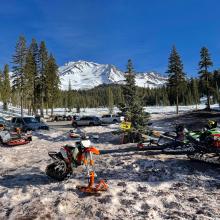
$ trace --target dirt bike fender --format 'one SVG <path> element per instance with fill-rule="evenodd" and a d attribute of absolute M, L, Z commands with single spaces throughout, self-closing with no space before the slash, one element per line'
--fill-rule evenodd
<path fill-rule="evenodd" d="M 100 152 L 97 148 L 93 147 L 89 147 L 85 149 L 85 152 L 88 153 L 90 152 L 94 154 L 99 155 L 100 153 Z"/>

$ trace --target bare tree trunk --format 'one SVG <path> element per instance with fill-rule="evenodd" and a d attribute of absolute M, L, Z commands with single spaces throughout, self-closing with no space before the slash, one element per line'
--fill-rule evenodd
<path fill-rule="evenodd" d="M 20 98 L 21 106 L 21 117 L 23 117 L 23 99 L 22 94 Z"/>
<path fill-rule="evenodd" d="M 46 115 L 48 115 L 48 102 L 46 105 Z"/>
<path fill-rule="evenodd" d="M 40 113 L 40 114 L 43 118 L 44 115 L 43 108 L 44 101 L 43 103 L 43 96 L 42 94 L 41 100 Z"/>
<path fill-rule="evenodd" d="M 30 109 L 30 105 L 28 105 L 28 115 L 32 114 L 31 113 Z"/>
<path fill-rule="evenodd" d="M 178 95 L 178 91 L 177 89 L 176 100 L 176 114 L 179 114 L 179 104 Z"/>
<path fill-rule="evenodd" d="M 208 89 L 209 83 L 208 78 L 207 67 L 206 69 L 206 75 L 207 73 L 206 80 L 206 85 L 207 89 L 206 87 L 207 91 L 207 110 L 210 110 L 210 100 L 209 87 Z"/>
<path fill-rule="evenodd" d="M 53 103 L 51 106 L 51 116 L 53 116 Z"/>
<path fill-rule="evenodd" d="M 36 101 L 34 96 L 32 102 L 32 108 L 34 116 L 35 115 L 37 114 Z"/>

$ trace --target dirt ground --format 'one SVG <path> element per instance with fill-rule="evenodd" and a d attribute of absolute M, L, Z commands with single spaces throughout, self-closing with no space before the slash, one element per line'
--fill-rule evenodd
<path fill-rule="evenodd" d="M 138 151 L 135 144 L 120 145 L 118 136 L 112 135 L 112 131 L 118 129 L 119 124 L 93 127 L 79 127 L 76 132 L 86 132 L 89 136 L 96 135 L 100 137 L 96 140 L 92 140 L 102 153 L 95 157 L 95 168 L 97 176 L 96 181 L 101 178 L 106 179 L 110 189 L 98 196 L 89 196 L 77 191 L 76 185 L 85 185 L 86 181 L 84 167 L 78 167 L 70 178 L 61 182 L 54 181 L 45 175 L 45 167 L 52 162 L 46 152 L 51 151 L 58 151 L 63 144 L 71 144 L 72 140 L 68 137 L 67 132 L 71 127 L 70 122 L 50 122 L 51 130 L 47 132 L 35 132 L 33 140 L 30 144 L 11 148 L 0 147 L 0 219 L 118 219 L 216 219 L 220 219 L 220 168 L 199 162 L 190 161 L 185 155 L 164 155 L 159 152 L 147 151 Z M 189 128 L 197 129 L 210 118 L 219 120 L 219 112 L 207 114 L 207 112 L 190 112 L 176 117 L 159 114 L 152 115 L 153 126 L 162 130 L 172 130 L 175 123 L 184 123 Z"/>

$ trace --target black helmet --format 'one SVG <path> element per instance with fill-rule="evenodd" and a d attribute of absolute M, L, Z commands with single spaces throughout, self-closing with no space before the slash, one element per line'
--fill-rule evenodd
<path fill-rule="evenodd" d="M 177 125 L 176 126 L 176 132 L 184 132 L 185 129 L 185 125 L 183 124 L 179 124 Z"/>

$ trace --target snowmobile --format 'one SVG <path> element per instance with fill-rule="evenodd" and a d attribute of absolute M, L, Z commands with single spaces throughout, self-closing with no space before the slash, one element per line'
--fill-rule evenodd
<path fill-rule="evenodd" d="M 182 154 L 186 154 L 190 159 L 194 160 L 198 160 L 210 163 L 220 164 L 220 130 L 217 129 L 217 123 L 214 121 L 209 121 L 205 127 L 202 131 L 189 131 L 182 125 L 176 125 L 176 132 L 166 132 L 162 134 L 160 132 L 152 131 L 154 138 L 150 138 L 147 142 L 138 144 L 138 147 L 150 150 L 160 150 L 165 153 L 176 154 L 180 153 Z"/>
<path fill-rule="evenodd" d="M 161 150 L 162 152 L 169 153 L 185 153 L 194 151 L 194 149 L 191 142 L 186 138 L 186 134 L 191 136 L 195 138 L 196 139 L 200 136 L 201 132 L 202 131 L 188 131 L 185 127 L 184 125 L 180 124 L 175 126 L 175 131 L 167 132 L 161 132 L 153 130 L 151 130 L 148 136 L 146 141 L 141 141 L 143 142 L 138 143 L 137 147 L 142 149 L 151 150 Z"/>
<path fill-rule="evenodd" d="M 196 160 L 220 165 L 220 130 L 212 129 L 204 131 L 200 136 L 199 139 L 195 139 L 194 137 L 190 136 L 187 137 L 190 142 L 192 143 L 195 150 L 192 152 L 187 154 L 188 158 L 192 160 Z"/>
<path fill-rule="evenodd" d="M 13 130 L 7 129 L 6 129 L 2 126 L 0 126 L 1 127 L 0 132 L 0 140 L 1 144 L 8 146 L 14 146 L 23 145 L 29 143 L 31 140 L 32 142 L 32 135 L 30 131 L 26 133 L 21 132 L 20 128 L 14 128 Z"/>
<path fill-rule="evenodd" d="M 46 174 L 50 177 L 61 182 L 72 174 L 73 170 L 79 166 L 84 165 L 86 166 L 88 181 L 88 186 L 76 186 L 80 191 L 88 193 L 96 193 L 99 191 L 106 191 L 108 187 L 104 180 L 100 180 L 98 184 L 94 187 L 95 170 L 93 169 L 94 165 L 93 154 L 98 155 L 100 154 L 99 150 L 91 145 L 90 141 L 87 136 L 83 136 L 80 140 L 76 140 L 73 145 L 66 145 L 61 147 L 59 152 L 48 152 L 48 155 L 55 161 L 46 167 Z"/>

